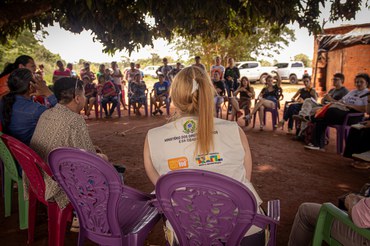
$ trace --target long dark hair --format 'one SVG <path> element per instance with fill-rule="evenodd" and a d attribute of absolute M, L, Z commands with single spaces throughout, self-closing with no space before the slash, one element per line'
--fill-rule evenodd
<path fill-rule="evenodd" d="M 246 88 L 249 92 L 250 90 L 250 83 L 249 79 L 245 76 L 243 76 L 240 80 L 240 87 L 243 87 L 243 82 L 242 84 L 243 79 L 245 79 L 247 83 L 247 87 Z"/>
<path fill-rule="evenodd" d="M 32 72 L 29 70 L 25 68 L 20 68 L 15 70 L 10 74 L 10 75 L 8 79 L 8 86 L 10 90 L 9 94 L 4 95 L 2 99 L 3 106 L 2 113 L 4 121 L 4 129 L 6 130 L 10 123 L 12 114 L 12 110 L 13 104 L 14 104 L 16 99 L 16 95 L 22 95 L 26 93 L 29 89 L 30 82 L 33 78 Z"/>
<path fill-rule="evenodd" d="M 9 74 L 19 67 L 20 63 L 21 64 L 24 66 L 26 66 L 27 62 L 28 64 L 30 60 L 33 60 L 33 58 L 27 55 L 22 55 L 18 57 L 17 57 L 14 63 L 10 63 L 5 67 L 3 71 L 0 75 L 0 78 L 8 74 Z"/>

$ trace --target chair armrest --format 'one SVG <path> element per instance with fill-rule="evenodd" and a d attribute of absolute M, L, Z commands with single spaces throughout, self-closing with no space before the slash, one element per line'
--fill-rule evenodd
<path fill-rule="evenodd" d="M 267 215 L 257 214 L 256 213 L 255 221 L 254 225 L 259 226 L 257 227 L 263 228 L 267 225 L 269 224 L 271 226 L 278 224 L 279 224 L 280 218 L 280 200 L 272 200 L 268 202 L 267 207 Z"/>
<path fill-rule="evenodd" d="M 124 196 L 128 198 L 144 201 L 146 201 L 151 200 L 155 198 L 155 195 L 153 194 L 148 194 L 135 189 L 128 186 L 123 185 L 122 194 Z"/>
<path fill-rule="evenodd" d="M 314 237 L 313 241 L 313 245 L 321 245 L 322 240 L 329 240 L 328 244 L 332 240 L 330 237 L 331 229 L 334 219 L 339 221 L 344 224 L 350 228 L 358 234 L 370 240 L 370 230 L 357 227 L 352 221 L 349 217 L 347 213 L 341 210 L 335 206 L 331 203 L 324 203 L 321 207 L 318 219 L 317 220 Z"/>
<path fill-rule="evenodd" d="M 270 200 L 272 201 L 268 201 L 267 208 L 267 216 L 273 219 L 278 222 L 280 221 L 280 200 Z"/>
<path fill-rule="evenodd" d="M 364 113 L 350 113 L 348 114 L 347 114 L 343 123 L 343 125 L 348 125 L 348 122 L 351 117 L 360 117 L 360 116 L 364 117 Z"/>
<path fill-rule="evenodd" d="M 155 207 L 159 213 L 163 214 L 163 211 L 160 205 L 158 200 L 155 198 L 151 200 L 150 201 L 151 205 Z"/>

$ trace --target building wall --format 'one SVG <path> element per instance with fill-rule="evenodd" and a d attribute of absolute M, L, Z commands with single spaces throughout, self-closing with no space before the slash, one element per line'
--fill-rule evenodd
<path fill-rule="evenodd" d="M 338 50 L 330 51 L 328 54 L 328 61 L 326 79 L 326 90 L 331 89 L 332 85 L 331 79 L 333 74 L 339 72 L 343 73 L 345 76 L 345 81 L 344 85 L 349 89 L 354 89 L 354 79 L 357 74 L 364 72 L 370 74 L 370 45 L 358 45 Z"/>
<path fill-rule="evenodd" d="M 322 53 L 318 56 L 317 51 L 318 46 L 315 38 L 313 61 L 313 72 L 317 74 L 313 74 L 313 78 L 317 92 L 318 91 L 321 96 L 332 87 L 332 78 L 333 74 L 340 72 L 345 75 L 345 86 L 349 89 L 354 89 L 354 78 L 358 73 L 363 72 L 370 74 L 370 45 L 357 45 L 336 50 Z M 325 29 L 325 34 L 343 34 L 349 32 L 355 28 L 361 26 L 370 26 L 369 24 L 346 26 L 328 29 Z"/>

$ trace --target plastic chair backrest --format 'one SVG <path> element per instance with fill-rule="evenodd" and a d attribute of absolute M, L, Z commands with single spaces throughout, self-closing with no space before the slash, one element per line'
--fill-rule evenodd
<path fill-rule="evenodd" d="M 19 178 L 19 176 L 16 164 L 9 150 L 3 141 L 0 138 L 0 157 L 4 165 L 4 169 L 7 171 L 7 175 L 9 175 L 11 179 L 17 181 Z M 3 135 L 2 131 L 1 133 L 0 131 L 0 136 Z"/>
<path fill-rule="evenodd" d="M 252 193 L 241 183 L 229 177 L 216 173 L 200 170 L 190 170 L 174 171 L 160 177 L 156 185 L 156 194 L 159 206 L 174 229 L 179 241 L 179 245 L 238 245 L 248 230 L 255 221 L 257 207 L 255 199 Z"/>
<path fill-rule="evenodd" d="M 57 148 L 49 153 L 48 161 L 56 180 L 66 193 L 78 215 L 80 226 L 84 228 L 88 233 L 92 233 L 96 235 L 110 235 L 110 237 L 120 237 L 121 231 L 118 218 L 123 215 L 118 214 L 118 205 L 123 186 L 121 179 L 113 166 L 102 159 L 95 154 L 86 151 L 73 148 Z M 123 212 L 131 212 L 128 210 Z"/>
<path fill-rule="evenodd" d="M 330 245 L 343 245 L 335 239 L 336 238 L 331 237 L 331 231 L 332 225 L 334 220 L 337 220 L 344 224 L 358 234 L 365 238 L 370 240 L 370 229 L 363 229 L 356 226 L 349 217 L 347 213 L 341 210 L 332 204 L 330 203 L 324 203 L 321 207 L 318 219 L 316 224 L 314 237 L 313 242 L 313 246 L 321 246 L 323 241 Z"/>
<path fill-rule="evenodd" d="M 29 147 L 23 143 L 16 139 L 8 135 L 4 134 L 1 137 L 11 152 L 13 156 L 18 162 L 18 163 L 22 168 L 23 171 L 26 175 L 30 183 L 30 186 L 35 195 L 37 196 L 38 200 L 46 204 L 45 198 L 45 183 L 42 174 L 39 169 L 40 167 L 44 172 L 52 177 L 50 169 L 46 163 Z"/>

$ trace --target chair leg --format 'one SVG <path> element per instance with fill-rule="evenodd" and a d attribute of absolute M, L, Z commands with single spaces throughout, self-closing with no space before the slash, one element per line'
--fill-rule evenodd
<path fill-rule="evenodd" d="M 11 215 L 11 210 L 12 192 L 12 180 L 6 170 L 5 169 L 4 178 L 4 193 L 5 217 L 7 217 Z"/>
<path fill-rule="evenodd" d="M 73 208 L 71 204 L 69 204 L 66 208 L 62 209 L 61 210 L 57 204 L 56 204 L 55 208 L 55 212 L 57 216 L 57 224 L 55 224 L 56 237 L 57 243 L 54 245 L 58 245 L 63 246 L 64 244 L 65 234 L 68 220 L 72 215 Z"/>
<path fill-rule="evenodd" d="M 1 184 L 2 194 L 3 199 L 4 197 L 4 190 L 5 192 L 4 183 L 4 165 L 1 159 L 0 160 L 0 173 L 2 182 Z"/>
<path fill-rule="evenodd" d="M 48 245 L 51 246 L 59 246 L 61 245 L 58 237 L 57 225 L 58 221 L 58 213 L 57 208 L 58 210 L 58 206 L 55 202 L 51 202 L 47 204 L 48 208 L 48 234 L 49 236 L 48 241 Z"/>
<path fill-rule="evenodd" d="M 78 246 L 82 246 L 84 245 L 85 237 L 85 231 L 84 229 L 80 227 L 80 229 L 78 237 Z"/>
<path fill-rule="evenodd" d="M 342 129 L 336 129 L 337 133 L 337 154 L 341 154 L 342 153 L 343 145 L 343 136 Z"/>
<path fill-rule="evenodd" d="M 36 197 L 30 188 L 29 193 L 29 201 L 28 220 L 28 244 L 30 244 L 34 242 L 34 233 L 35 229 L 36 215 L 38 202 Z"/>
<path fill-rule="evenodd" d="M 21 179 L 17 182 L 18 184 L 18 198 L 19 216 L 19 222 L 20 228 L 21 230 L 29 228 L 28 227 L 28 200 L 27 202 L 24 198 L 24 194 L 23 183 Z"/>
<path fill-rule="evenodd" d="M 257 113 L 258 112 L 254 113 L 253 118 L 253 123 L 252 128 L 256 127 L 255 126 L 256 119 Z"/>

